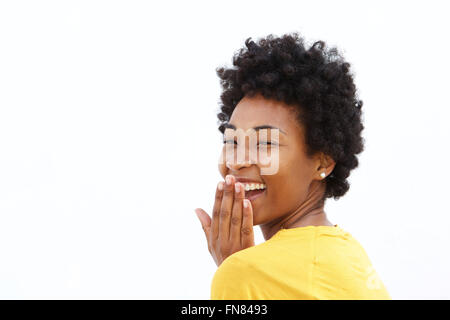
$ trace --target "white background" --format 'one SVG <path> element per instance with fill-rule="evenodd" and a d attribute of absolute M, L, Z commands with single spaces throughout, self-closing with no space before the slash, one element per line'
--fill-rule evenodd
<path fill-rule="evenodd" d="M 364 111 L 366 149 L 360 156 L 360 166 L 350 175 L 351 189 L 338 201 L 328 200 L 326 208 L 330 221 L 350 232 L 362 244 L 393 299 L 450 299 L 449 217 L 448 200 L 449 81 L 448 32 L 450 26 L 444 1 L 338 1 L 204 1 L 1 1 L 0 6 L 0 299 L 43 299 L 209 299 L 210 283 L 216 267 L 207 250 L 205 237 L 193 209 L 199 206 L 210 213 L 216 184 L 221 178 L 217 166 L 221 142 L 216 119 L 220 88 L 215 68 L 222 65 L 230 66 L 233 53 L 243 46 L 246 39 L 299 31 L 309 43 L 319 40 L 338 47 L 352 66 Z M 256 226 L 257 244 L 264 240 Z"/>

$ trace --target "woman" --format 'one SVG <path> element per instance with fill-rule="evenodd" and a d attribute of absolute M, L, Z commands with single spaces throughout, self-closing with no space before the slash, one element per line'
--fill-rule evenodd
<path fill-rule="evenodd" d="M 249 38 L 245 42 L 246 48 L 242 48 L 233 59 L 234 68 L 221 68 L 217 70 L 222 85 L 220 121 L 219 129 L 224 136 L 224 143 L 219 170 L 225 180 L 218 183 L 212 217 L 199 207 L 196 212 L 206 236 L 209 250 L 218 267 L 211 284 L 211 299 L 392 299 L 373 267 L 364 249 L 350 233 L 328 220 L 324 208 L 326 198 L 338 199 L 349 190 L 348 175 L 359 164 L 356 155 L 363 151 L 361 109 L 363 102 L 358 99 L 352 75 L 349 71 L 350 64 L 345 61 L 335 48 L 326 51 L 324 42 L 318 41 L 307 49 L 297 32 L 277 37 L 270 35 L 256 43 Z M 259 225 L 266 241 L 254 246 L 253 225 Z M 239 148 L 244 148 L 245 154 L 242 160 L 235 159 L 233 151 L 239 156 Z M 267 158 L 272 167 L 269 171 L 261 151 L 271 154 Z M 247 143 L 247 137 L 252 138 L 247 132 L 256 133 L 256 141 Z M 252 151 L 255 147 L 259 153 L 255 158 Z"/>

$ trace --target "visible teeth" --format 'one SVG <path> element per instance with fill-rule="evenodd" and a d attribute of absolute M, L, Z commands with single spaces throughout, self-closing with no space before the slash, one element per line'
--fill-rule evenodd
<path fill-rule="evenodd" d="M 265 189 L 266 187 L 266 185 L 265 184 L 251 183 L 249 184 L 245 184 L 245 191 L 258 190 Z"/>

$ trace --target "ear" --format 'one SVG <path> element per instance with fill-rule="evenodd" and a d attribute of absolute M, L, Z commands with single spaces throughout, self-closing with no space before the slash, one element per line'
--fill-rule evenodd
<path fill-rule="evenodd" d="M 336 164 L 336 163 L 333 158 L 332 158 L 328 155 L 327 155 L 322 152 L 320 152 L 317 161 L 317 165 L 316 167 L 317 171 L 317 175 L 321 178 L 319 179 L 324 179 L 319 175 L 324 172 L 325 172 L 325 177 L 329 176 L 333 170 Z"/>

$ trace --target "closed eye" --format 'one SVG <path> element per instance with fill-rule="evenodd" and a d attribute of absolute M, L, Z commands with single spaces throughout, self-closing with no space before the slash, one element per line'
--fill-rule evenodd
<path fill-rule="evenodd" d="M 225 140 L 224 139 L 223 144 L 237 144 L 237 141 L 231 140 Z M 268 145 L 276 145 L 276 143 L 272 142 L 266 142 L 262 141 L 264 142 L 260 142 L 257 144 Z"/>
<path fill-rule="evenodd" d="M 276 143 L 272 142 L 259 142 L 259 144 L 268 145 L 276 145 Z"/>

